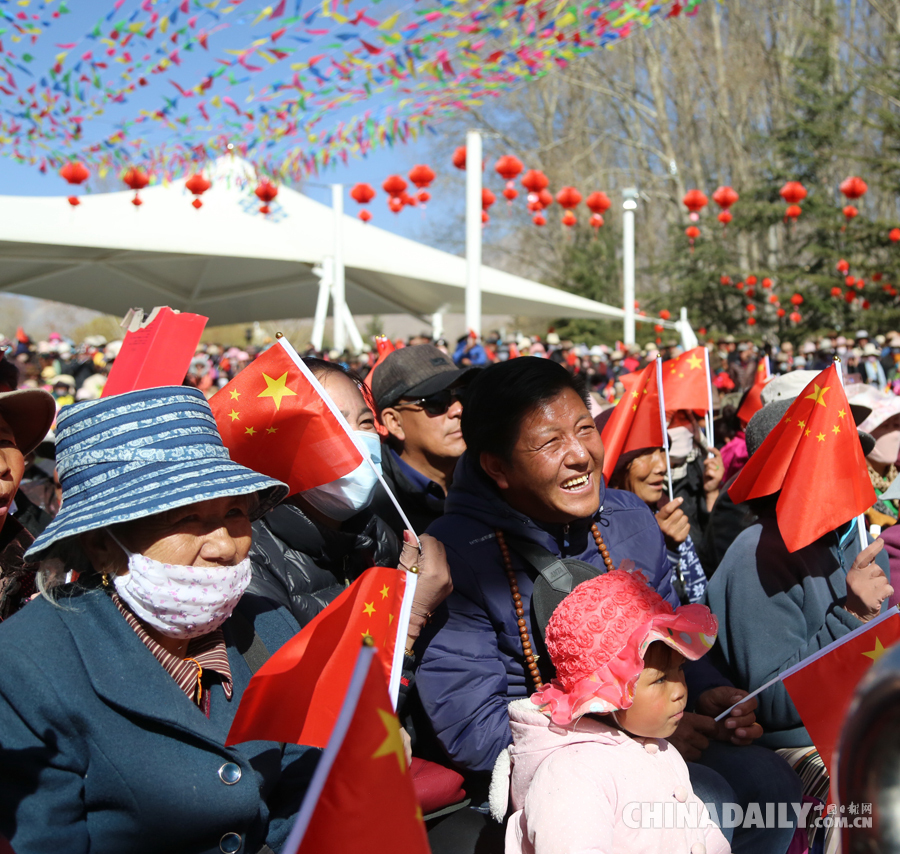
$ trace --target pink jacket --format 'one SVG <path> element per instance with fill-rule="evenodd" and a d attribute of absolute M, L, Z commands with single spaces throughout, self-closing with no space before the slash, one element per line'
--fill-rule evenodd
<path fill-rule="evenodd" d="M 513 810 L 506 831 L 506 854 L 662 854 L 729 854 L 730 846 L 691 789 L 688 768 L 678 751 L 662 739 L 634 739 L 593 719 L 582 718 L 567 726 L 556 726 L 527 699 L 511 702 L 509 709 L 514 744 L 498 759 L 491 788 L 491 806 L 495 816 L 503 814 L 510 794 Z M 659 804 L 657 826 L 641 827 L 642 805 L 647 824 L 652 824 L 654 804 Z"/>

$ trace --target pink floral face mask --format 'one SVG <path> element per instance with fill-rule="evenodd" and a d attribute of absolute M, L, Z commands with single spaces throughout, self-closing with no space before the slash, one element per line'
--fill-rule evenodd
<path fill-rule="evenodd" d="M 196 638 L 212 632 L 224 623 L 232 613 L 251 580 L 251 562 L 248 558 L 234 566 L 195 567 L 167 564 L 131 552 L 113 536 L 113 538 L 128 556 L 129 573 L 113 578 L 116 592 L 138 619 L 167 637 L 182 639 Z"/>

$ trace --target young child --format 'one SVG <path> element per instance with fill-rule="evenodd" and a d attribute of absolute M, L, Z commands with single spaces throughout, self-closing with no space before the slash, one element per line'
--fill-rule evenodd
<path fill-rule="evenodd" d="M 731 848 L 691 788 L 688 769 L 681 755 L 665 739 L 675 731 L 688 701 L 682 666 L 686 657 L 695 660 L 705 654 L 715 641 L 718 623 L 705 606 L 690 604 L 674 610 L 645 581 L 642 575 L 619 568 L 578 585 L 553 612 L 546 630 L 546 645 L 558 677 L 529 699 L 518 700 L 509 705 L 514 744 L 498 759 L 491 788 L 492 814 L 502 822 L 511 793 L 512 809 L 506 832 L 506 854 L 619 854 L 728 854 Z"/>

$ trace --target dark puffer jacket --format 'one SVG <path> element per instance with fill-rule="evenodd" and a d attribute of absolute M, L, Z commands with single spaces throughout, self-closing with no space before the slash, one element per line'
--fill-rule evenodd
<path fill-rule="evenodd" d="M 250 553 L 254 575 L 247 591 L 264 597 L 288 608 L 302 628 L 366 569 L 373 565 L 395 567 L 399 564 L 400 545 L 396 537 L 380 518 L 366 511 L 345 522 L 342 530 L 338 531 L 319 525 L 294 506 L 282 504 L 253 524 L 253 543 Z"/>

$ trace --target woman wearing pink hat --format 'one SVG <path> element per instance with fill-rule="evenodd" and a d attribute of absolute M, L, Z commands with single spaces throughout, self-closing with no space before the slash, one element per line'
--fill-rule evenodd
<path fill-rule="evenodd" d="M 626 851 L 630 854 L 727 854 L 731 847 L 691 788 L 688 768 L 680 754 L 666 740 L 675 730 L 688 702 L 682 666 L 686 659 L 699 660 L 715 642 L 718 622 L 704 605 L 685 605 L 675 610 L 638 574 L 620 568 L 579 584 L 553 612 L 546 630 L 546 644 L 558 677 L 529 699 L 518 700 L 509 705 L 514 744 L 498 760 L 491 789 L 492 813 L 502 821 L 511 793 L 512 809 L 506 832 L 506 854 L 565 854 L 592 851 Z M 676 813 L 688 817 L 675 822 Z"/>

